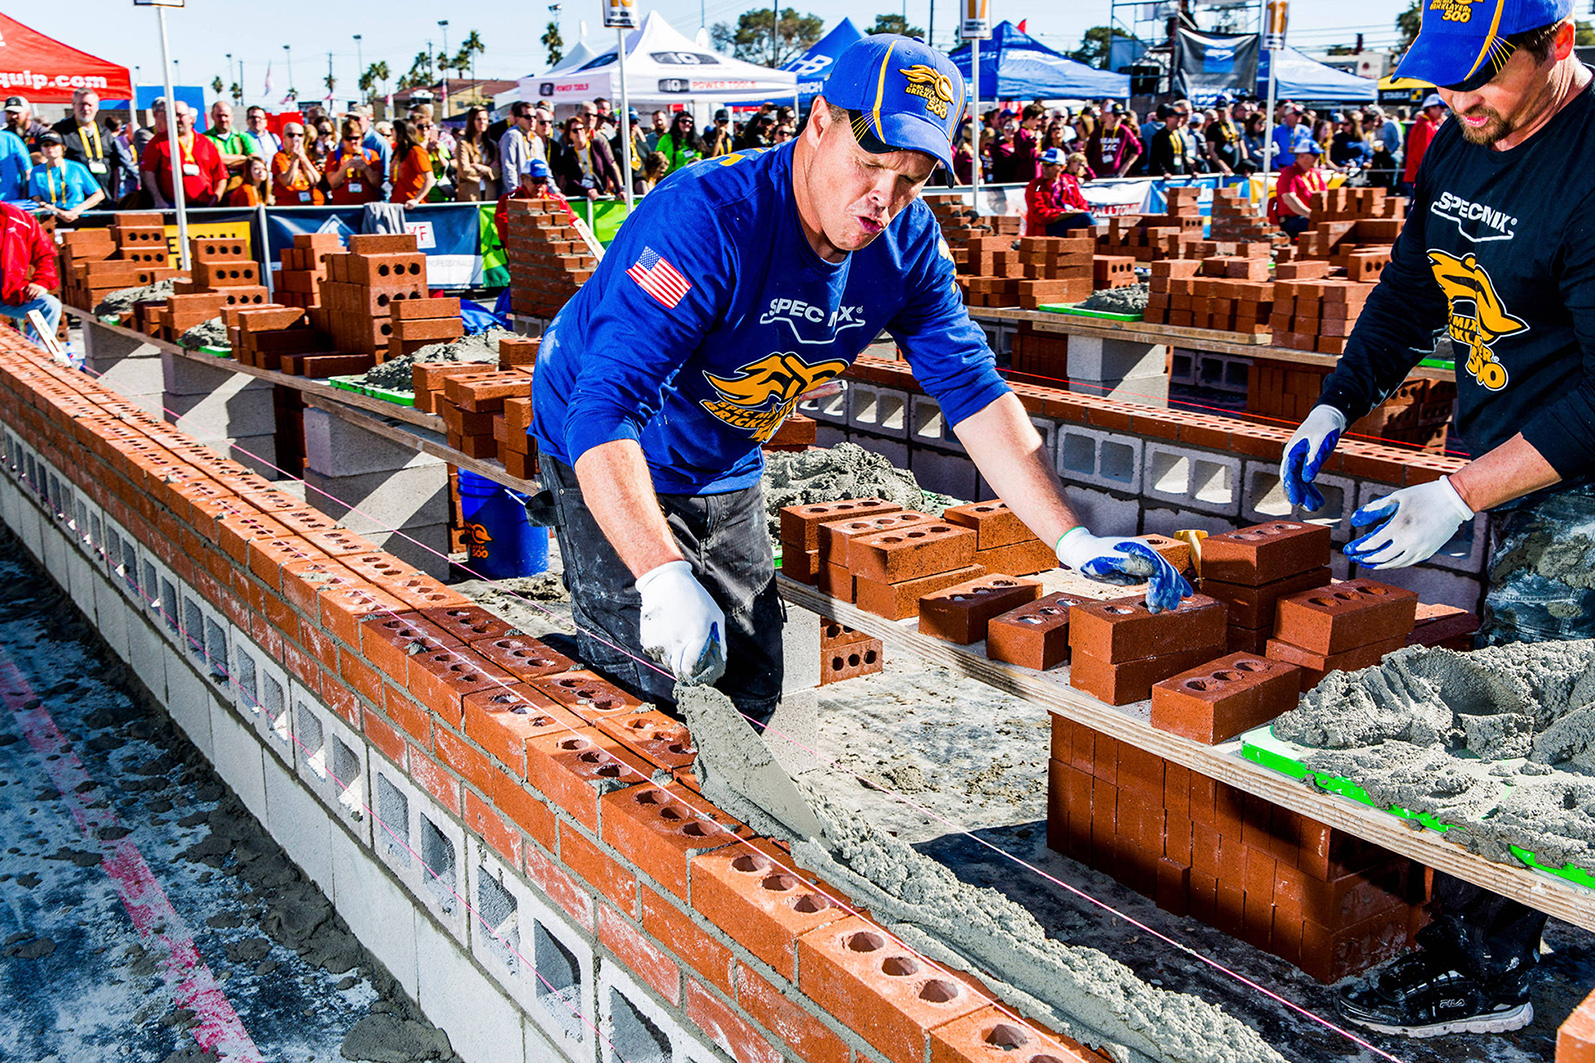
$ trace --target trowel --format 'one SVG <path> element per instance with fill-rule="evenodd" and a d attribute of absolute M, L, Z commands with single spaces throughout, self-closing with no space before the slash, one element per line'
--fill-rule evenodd
<path fill-rule="evenodd" d="M 739 815 L 761 833 L 811 840 L 829 849 L 821 821 L 784 768 L 776 760 L 766 744 L 725 695 L 712 686 L 678 683 L 675 689 L 676 700 L 685 715 L 697 750 L 696 770 L 707 797 L 722 804 L 743 806 L 726 809 Z M 718 790 L 743 799 L 737 802 L 718 795 Z"/>

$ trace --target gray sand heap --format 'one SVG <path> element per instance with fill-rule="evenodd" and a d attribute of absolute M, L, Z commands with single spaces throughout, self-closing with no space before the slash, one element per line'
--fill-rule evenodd
<path fill-rule="evenodd" d="M 1517 863 L 1507 847 L 1522 846 L 1550 867 L 1569 863 L 1595 870 L 1595 641 L 1579 641 L 1494 646 L 1467 653 L 1413 646 L 1387 657 L 1379 666 L 1350 673 L 1332 673 L 1273 725 L 1274 736 L 1312 749 L 1304 759 L 1308 767 L 1357 782 L 1379 807 L 1400 806 L 1463 827 L 1444 836 L 1496 862 Z"/>
<path fill-rule="evenodd" d="M 799 809 L 779 798 L 767 801 L 758 783 L 768 757 L 750 756 L 747 770 L 736 771 L 737 750 L 746 748 L 752 733 L 724 696 L 712 688 L 678 685 L 675 691 L 701 757 L 715 768 L 700 775 L 705 798 L 758 830 L 793 842 L 793 856 L 801 867 L 838 886 L 907 945 L 946 967 L 971 973 L 1011 1007 L 1068 1036 L 1103 1049 L 1118 1060 L 1169 1063 L 1272 1063 L 1284 1059 L 1250 1028 L 1197 997 L 1157 989 L 1140 980 L 1128 967 L 1096 950 L 1052 939 L 1028 911 L 996 891 L 963 884 L 948 868 L 831 803 L 826 797 L 797 783 L 810 808 Z M 781 824 L 802 821 L 811 810 L 822 827 L 822 838 L 796 838 Z"/>
<path fill-rule="evenodd" d="M 858 445 L 844 442 L 829 448 L 766 454 L 763 481 L 764 498 L 772 542 L 779 539 L 779 512 L 782 507 L 869 497 L 882 498 L 908 509 L 939 516 L 951 501 L 942 496 L 921 489 L 912 473 L 895 467 L 884 457 L 867 451 Z"/>
<path fill-rule="evenodd" d="M 501 337 L 515 337 L 514 332 L 494 327 L 479 333 L 470 334 L 458 339 L 425 346 L 411 354 L 393 358 L 375 367 L 360 378 L 365 384 L 390 390 L 410 391 L 413 385 L 412 366 L 417 363 L 436 362 L 480 362 L 498 364 L 498 344 Z"/>
<path fill-rule="evenodd" d="M 180 338 L 180 345 L 190 348 L 213 347 L 228 347 L 230 344 L 226 326 L 220 317 L 215 317 L 196 325 L 184 332 Z"/>
<path fill-rule="evenodd" d="M 120 289 L 109 293 L 95 306 L 94 313 L 99 316 L 115 315 L 130 310 L 136 302 L 168 299 L 174 292 L 174 282 L 170 279 L 164 279 L 147 286 Z"/>
<path fill-rule="evenodd" d="M 1149 287 L 1144 282 L 1119 288 L 1103 289 L 1094 292 L 1089 298 L 1078 304 L 1079 309 L 1113 313 L 1136 314 L 1145 313 L 1149 297 Z"/>

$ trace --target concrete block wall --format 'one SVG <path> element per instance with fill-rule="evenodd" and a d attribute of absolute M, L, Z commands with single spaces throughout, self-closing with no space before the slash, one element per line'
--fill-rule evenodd
<path fill-rule="evenodd" d="M 1166 534 L 1189 527 L 1216 533 L 1284 517 L 1329 526 L 1337 546 L 1355 537 L 1350 517 L 1361 505 L 1404 486 L 1432 480 L 1459 468 L 1464 461 L 1360 440 L 1342 440 L 1317 480 L 1327 504 L 1315 514 L 1289 506 L 1277 475 L 1280 455 L 1291 431 L 1229 417 L 1144 404 L 1017 382 L 1011 386 L 1026 408 L 1081 515 L 1098 534 Z M 864 398 L 841 396 L 799 405 L 800 411 L 818 420 L 820 446 L 851 440 L 914 472 L 923 486 L 964 500 L 992 497 L 932 399 L 921 394 L 906 361 L 862 356 L 847 373 L 851 388 L 863 390 Z M 1488 515 L 1481 514 L 1428 562 L 1408 569 L 1380 573 L 1353 565 L 1336 551 L 1336 578 L 1369 577 L 1418 590 L 1423 600 L 1479 610 L 1486 585 L 1483 575 L 1488 553 Z M 853 416 L 854 410 L 909 410 L 908 431 L 883 433 L 871 416 Z M 1184 370 L 1193 378 L 1203 373 L 1205 362 L 1193 357 Z M 1223 379 L 1228 363 L 1215 361 L 1212 373 Z"/>
<path fill-rule="evenodd" d="M 110 644 L 335 905 L 353 930 L 472 1063 L 540 1060 L 774 1063 L 781 1058 L 847 1063 L 910 1063 L 935 1050 L 951 1061 L 994 1045 L 997 1033 L 1064 1062 L 1106 1058 L 1000 1010 L 979 986 L 912 952 L 838 891 L 798 869 L 785 849 L 705 802 L 691 773 L 660 769 L 644 745 L 590 707 L 552 707 L 451 634 L 431 635 L 448 649 L 408 656 L 383 637 L 389 623 L 430 632 L 474 607 L 444 586 L 348 532 L 331 541 L 323 515 L 82 374 L 42 362 L 19 340 L 0 335 L 0 514 L 36 560 L 81 604 Z M 529 709 L 525 716 L 481 700 L 486 680 Z"/>

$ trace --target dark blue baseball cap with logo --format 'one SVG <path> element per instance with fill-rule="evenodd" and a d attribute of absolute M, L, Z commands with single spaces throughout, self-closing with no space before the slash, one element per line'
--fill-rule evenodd
<path fill-rule="evenodd" d="M 837 59 L 821 93 L 830 104 L 848 109 L 852 117 L 852 128 L 862 147 L 874 153 L 908 150 L 923 152 L 952 168 L 952 137 L 965 109 L 965 83 L 961 73 L 946 55 L 913 38 L 889 34 L 867 36 L 848 47 Z"/>
<path fill-rule="evenodd" d="M 1457 91 L 1473 91 L 1492 80 L 1516 49 L 1506 37 L 1558 23 L 1571 15 L 1573 0 L 1426 0 L 1422 5 L 1421 30 L 1394 71 L 1394 76 L 1419 80 Z"/>

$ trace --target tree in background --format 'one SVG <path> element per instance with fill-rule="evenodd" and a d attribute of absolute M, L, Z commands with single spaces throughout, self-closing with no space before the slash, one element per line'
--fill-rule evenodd
<path fill-rule="evenodd" d="M 1595 29 L 1590 22 L 1582 21 L 1575 21 L 1575 46 L 1588 46 L 1595 45 Z"/>
<path fill-rule="evenodd" d="M 330 99 L 333 97 L 337 79 L 330 71 L 322 80 L 327 91 L 327 98 Z"/>
<path fill-rule="evenodd" d="M 885 33 L 897 34 L 906 36 L 924 38 L 924 29 L 910 25 L 902 14 L 877 14 L 872 28 L 865 32 L 870 35 Z"/>
<path fill-rule="evenodd" d="M 222 95 L 225 86 L 223 80 L 219 75 L 213 78 L 210 86 L 214 94 L 219 97 Z"/>
<path fill-rule="evenodd" d="M 1074 51 L 1068 54 L 1069 58 L 1098 69 L 1106 69 L 1110 56 L 1110 48 L 1113 32 L 1110 26 L 1094 26 L 1086 30 L 1082 35 L 1080 46 Z"/>
<path fill-rule="evenodd" d="M 485 44 L 477 31 L 473 29 L 463 43 L 455 62 L 455 68 L 463 73 L 469 68 L 471 80 L 475 81 L 474 61 L 477 54 L 485 52 Z"/>
<path fill-rule="evenodd" d="M 233 82 L 229 87 L 228 92 L 230 96 L 236 104 L 241 105 L 243 100 L 243 89 L 239 83 Z"/>
<path fill-rule="evenodd" d="M 431 53 L 424 51 L 419 53 L 414 57 L 410 70 L 397 81 L 397 87 L 401 90 L 412 88 L 429 86 L 434 80 Z"/>
<path fill-rule="evenodd" d="M 550 20 L 544 33 L 541 38 L 541 42 L 547 50 L 549 66 L 557 65 L 564 56 L 562 37 L 557 20 Z"/>
<path fill-rule="evenodd" d="M 365 96 L 370 96 L 379 81 L 384 85 L 384 96 L 385 94 L 385 85 L 390 75 L 390 70 L 385 60 L 370 65 L 366 71 L 362 74 L 357 84 Z"/>
<path fill-rule="evenodd" d="M 825 20 L 812 13 L 801 16 L 792 7 L 781 10 L 779 25 L 776 29 L 772 61 L 772 36 L 773 14 L 769 8 L 751 10 L 739 15 L 735 29 L 723 22 L 712 27 L 710 35 L 715 48 L 723 52 L 729 51 L 736 59 L 777 67 L 811 47 L 822 35 Z"/>
<path fill-rule="evenodd" d="M 1395 27 L 1401 35 L 1401 39 L 1397 46 L 1397 51 L 1404 53 L 1418 34 L 1421 27 L 1422 14 L 1419 0 L 1412 0 L 1411 4 L 1395 18 Z"/>

